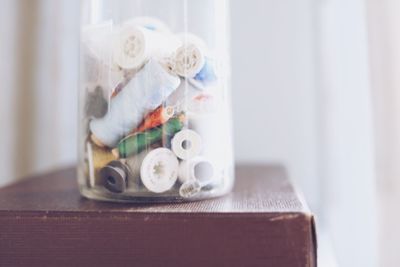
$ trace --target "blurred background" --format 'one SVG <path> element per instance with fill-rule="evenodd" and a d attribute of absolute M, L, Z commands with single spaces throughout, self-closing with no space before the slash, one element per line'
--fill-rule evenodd
<path fill-rule="evenodd" d="M 233 75 L 232 80 L 236 159 L 238 163 L 283 163 L 287 168 L 290 176 L 303 192 L 313 212 L 317 213 L 321 266 L 400 266 L 400 256 L 397 243 L 400 238 L 400 213 L 397 206 L 400 200 L 400 74 L 400 40 L 399 23 L 400 1 L 379 0 L 231 0 L 232 51 Z M 77 155 L 77 115 L 79 27 L 80 0 L 0 0 L 0 187 L 27 176 L 75 164 Z"/>

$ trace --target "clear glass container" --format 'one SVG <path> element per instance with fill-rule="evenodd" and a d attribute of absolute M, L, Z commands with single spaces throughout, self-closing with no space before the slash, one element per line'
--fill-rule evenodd
<path fill-rule="evenodd" d="M 229 19 L 228 0 L 83 0 L 81 24 L 80 103 L 80 129 L 78 179 L 82 195 L 91 199 L 126 202 L 168 202 L 197 200 L 221 196 L 231 191 L 234 180 L 230 96 Z"/>

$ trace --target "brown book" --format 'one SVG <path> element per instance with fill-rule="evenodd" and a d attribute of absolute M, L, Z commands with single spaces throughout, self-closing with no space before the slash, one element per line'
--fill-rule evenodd
<path fill-rule="evenodd" d="M 286 176 L 283 168 L 276 166 L 242 166 L 237 168 L 235 191 L 226 197 L 198 202 L 178 204 L 156 204 L 149 205 L 105 203 L 88 200 L 81 198 L 77 189 L 75 170 L 72 168 L 29 179 L 0 190 L 0 266 L 164 266 L 256 266 L 291 267 L 316 266 L 316 241 L 313 216 L 296 193 Z"/>

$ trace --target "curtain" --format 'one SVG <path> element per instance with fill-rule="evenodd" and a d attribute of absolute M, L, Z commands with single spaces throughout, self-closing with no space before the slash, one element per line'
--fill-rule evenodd
<path fill-rule="evenodd" d="M 72 164 L 76 157 L 77 86 L 78 64 L 78 49 L 77 38 L 79 30 L 79 1 L 25 0 L 2 0 L 0 12 L 1 44 L 0 54 L 2 59 L 0 65 L 2 85 L 0 85 L 1 129 L 0 145 L 5 153 L 0 153 L 0 164 L 3 175 L 0 180 L 0 184 L 5 184 L 16 178 L 62 166 Z"/>
<path fill-rule="evenodd" d="M 360 0 L 349 1 L 345 0 L 326 0 L 318 2 L 317 9 L 318 18 L 317 39 L 319 50 L 319 94 L 318 99 L 320 122 L 320 171 L 322 182 L 323 219 L 325 226 L 329 232 L 339 266 L 366 266 L 373 267 L 378 265 L 376 187 L 373 112 L 369 67 L 368 32 L 366 17 L 366 6 L 364 1 Z"/>
<path fill-rule="evenodd" d="M 368 22 L 370 31 L 371 71 L 372 90 L 374 98 L 375 112 L 376 145 L 377 181 L 379 197 L 380 240 L 379 238 L 381 262 L 379 266 L 386 266 L 390 267 L 399 266 L 400 260 L 400 255 L 398 252 L 398 241 L 400 238 L 400 231 L 398 227 L 400 223 L 400 214 L 398 211 L 398 203 L 400 203 L 400 123 L 400 34 L 398 26 L 400 25 L 400 2 L 388 0 L 368 0 Z"/>
<path fill-rule="evenodd" d="M 15 1 L 11 0 L 3 0 L 2 5 L 5 8 L 0 8 L 0 59 L 0 112 L 0 147 L 2 148 L 0 152 L 0 169 L 2 170 L 2 174 L 0 177 L 0 184 L 3 184 L 9 181 L 13 178 L 13 172 L 12 170 L 14 153 L 13 144 L 14 129 L 13 106 L 15 91 L 15 85 L 14 75 L 15 63 L 14 56 L 16 52 L 15 46 L 16 42 L 14 38 L 16 30 L 16 20 L 15 16 L 16 12 L 16 8 Z"/>

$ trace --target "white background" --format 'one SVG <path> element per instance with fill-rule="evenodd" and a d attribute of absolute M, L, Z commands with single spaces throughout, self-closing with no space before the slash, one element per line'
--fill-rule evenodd
<path fill-rule="evenodd" d="M 314 1 L 293 1 L 289 0 L 277 1 L 270 0 L 258 1 L 232 1 L 232 25 L 233 103 L 235 130 L 235 139 L 236 159 L 241 162 L 274 162 L 283 163 L 288 167 L 291 177 L 301 183 L 303 189 L 310 202 L 316 207 L 319 191 L 319 181 L 317 173 L 317 120 L 316 85 L 315 72 L 317 51 L 315 45 L 315 22 Z"/>

